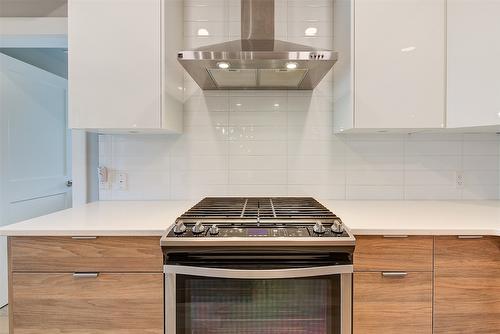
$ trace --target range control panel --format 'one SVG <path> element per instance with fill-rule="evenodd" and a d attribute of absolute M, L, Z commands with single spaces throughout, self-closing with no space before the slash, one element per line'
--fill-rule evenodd
<path fill-rule="evenodd" d="M 174 226 L 168 233 L 168 237 L 194 237 L 217 238 L 243 237 L 247 238 L 260 237 L 288 238 L 327 237 L 349 237 L 348 233 L 337 225 L 333 224 L 324 225 L 298 226 L 270 227 L 248 226 L 232 226 L 212 224 L 205 225 L 202 223 L 193 224 L 189 223 L 185 225 L 181 223 Z"/>

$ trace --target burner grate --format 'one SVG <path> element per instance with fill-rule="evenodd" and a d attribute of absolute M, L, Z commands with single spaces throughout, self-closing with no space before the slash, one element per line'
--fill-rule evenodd
<path fill-rule="evenodd" d="M 201 201 L 181 216 L 180 219 L 208 219 L 212 218 L 223 219 L 283 219 L 314 219 L 337 218 L 334 214 L 313 198 L 309 197 L 240 197 L 228 197 L 224 198 L 212 197 L 208 197 Z"/>

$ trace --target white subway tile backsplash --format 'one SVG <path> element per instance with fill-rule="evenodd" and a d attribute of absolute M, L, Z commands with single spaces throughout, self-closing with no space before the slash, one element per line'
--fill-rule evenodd
<path fill-rule="evenodd" d="M 288 185 L 288 196 L 310 196 L 322 199 L 337 199 L 341 200 L 346 198 L 346 192 L 345 185 L 331 185 L 303 184 L 301 185 Z"/>
<path fill-rule="evenodd" d="M 273 184 L 265 185 L 258 185 L 246 184 L 244 185 L 228 185 L 228 189 L 227 194 L 229 196 L 287 196 L 287 185 L 279 185 Z"/>
<path fill-rule="evenodd" d="M 271 156 L 280 155 L 286 155 L 287 149 L 287 141 L 230 141 L 229 144 L 229 155 L 232 156 L 244 155 L 242 156 L 263 155 Z"/>
<path fill-rule="evenodd" d="M 288 170 L 288 184 L 291 185 L 344 185 L 346 181 L 345 171 L 341 170 L 315 170 L 313 173 L 309 170 Z"/>
<path fill-rule="evenodd" d="M 287 160 L 286 156 L 277 156 L 273 155 L 263 156 L 254 156 L 237 155 L 229 157 L 229 170 L 235 171 L 236 170 L 287 170 Z"/>
<path fill-rule="evenodd" d="M 407 170 L 405 173 L 405 184 L 409 186 L 418 185 L 432 185 L 443 186 L 441 185 L 450 186 L 454 186 L 456 183 L 456 171 L 421 171 Z"/>
<path fill-rule="evenodd" d="M 229 184 L 246 185 L 282 185 L 286 184 L 287 175 L 286 170 L 229 170 Z"/>
<path fill-rule="evenodd" d="M 184 88 L 184 131 L 182 135 L 99 135 L 100 165 L 108 167 L 112 176 L 121 171 L 128 174 L 128 190 L 119 190 L 115 183 L 112 188 L 100 190 L 100 199 L 107 200 L 199 199 L 206 196 L 313 196 L 321 199 L 392 200 L 441 199 L 498 199 L 500 187 L 500 136 L 494 134 L 422 133 L 406 134 L 333 134 L 333 71 L 329 72 L 314 91 L 268 91 L 264 90 L 230 91 L 202 91 L 190 76 L 185 73 Z M 287 41 L 325 48 L 333 48 L 333 0 L 275 0 L 276 37 Z M 184 0 L 184 48 L 188 49 L 241 38 L 241 13 L 240 0 Z M 457 187 L 456 180 L 457 173 L 463 174 L 463 185 Z"/>
<path fill-rule="evenodd" d="M 346 149 L 346 155 L 357 155 L 368 156 L 372 155 L 381 156 L 393 156 L 395 155 L 400 156 L 404 155 L 404 141 L 345 141 Z"/>
<path fill-rule="evenodd" d="M 499 166 L 500 160 L 497 156 L 491 155 L 485 155 L 487 156 L 479 155 L 466 155 L 462 156 L 463 162 L 462 170 L 499 170 Z"/>
<path fill-rule="evenodd" d="M 287 141 L 287 128 L 284 126 L 255 126 L 241 125 L 239 126 L 235 126 L 229 127 L 228 133 L 229 135 L 229 140 L 238 141 L 252 141 L 256 140 L 279 141 Z"/>
<path fill-rule="evenodd" d="M 345 159 L 343 155 L 336 155 L 311 155 L 307 156 L 299 155 L 288 155 L 288 171 L 299 170 L 305 170 L 310 171 L 311 174 L 318 170 L 345 170 Z"/>
<path fill-rule="evenodd" d="M 497 199 L 499 198 L 498 193 L 498 185 L 466 185 L 462 192 L 462 200 L 486 200 Z"/>
<path fill-rule="evenodd" d="M 404 182 L 404 172 L 401 170 L 393 170 L 389 171 L 379 170 L 346 170 L 346 183 L 349 185 L 365 185 L 370 186 L 375 185 L 380 186 L 399 185 L 403 186 Z"/>
<path fill-rule="evenodd" d="M 196 170 L 226 170 L 228 166 L 228 155 L 184 155 L 180 156 L 172 156 L 170 160 L 172 161 L 170 166 L 171 170 L 181 170 L 185 171 Z"/>
<path fill-rule="evenodd" d="M 360 170 L 364 171 L 368 170 L 402 170 L 404 165 L 404 157 L 400 155 L 396 156 L 374 155 L 358 155 L 350 154 L 345 157 L 345 166 L 346 170 Z"/>
<path fill-rule="evenodd" d="M 461 155 L 462 147 L 462 141 L 415 141 L 409 140 L 406 144 L 406 154 L 409 155 Z"/>
<path fill-rule="evenodd" d="M 457 200 L 461 199 L 462 191 L 454 185 L 406 185 L 405 188 L 405 200 Z"/>
<path fill-rule="evenodd" d="M 498 141 L 465 141 L 463 144 L 463 154 L 470 155 L 491 155 L 498 156 L 500 152 L 499 151 L 500 147 Z"/>
<path fill-rule="evenodd" d="M 245 111 L 241 112 L 237 111 L 231 112 L 229 114 L 229 125 L 234 126 L 240 125 L 251 126 L 272 126 L 281 127 L 286 126 L 287 120 L 287 113 L 283 112 L 275 111 L 259 111 L 251 112 Z"/>
<path fill-rule="evenodd" d="M 461 163 L 462 157 L 457 155 L 409 155 L 405 157 L 405 170 L 420 170 L 424 171 L 431 170 L 455 170 L 465 169 Z"/>
<path fill-rule="evenodd" d="M 378 186 L 366 185 L 346 185 L 346 199 L 351 200 L 404 200 L 404 186 L 384 186 L 376 185 Z"/>

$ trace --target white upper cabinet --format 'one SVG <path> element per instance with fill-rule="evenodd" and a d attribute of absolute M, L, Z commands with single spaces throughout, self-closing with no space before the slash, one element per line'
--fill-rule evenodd
<path fill-rule="evenodd" d="M 445 112 L 445 46 L 446 5 L 445 0 L 335 0 L 335 17 L 334 36 L 335 50 L 339 52 L 339 61 L 335 68 L 335 84 L 334 127 L 336 132 L 355 130 L 385 130 L 435 128 L 444 128 Z"/>
<path fill-rule="evenodd" d="M 180 65 L 175 61 L 178 50 L 182 49 L 183 28 L 183 7 L 182 0 L 69 0 L 68 17 L 69 59 L 69 124 L 71 128 L 96 129 L 104 131 L 139 130 L 159 130 L 167 132 L 180 132 L 182 128 L 183 71 Z"/>
<path fill-rule="evenodd" d="M 447 110 L 447 125 L 452 128 L 461 127 L 500 125 L 500 0 L 448 0 L 448 21 L 447 42 L 448 46 L 447 65 L 448 69 Z"/>

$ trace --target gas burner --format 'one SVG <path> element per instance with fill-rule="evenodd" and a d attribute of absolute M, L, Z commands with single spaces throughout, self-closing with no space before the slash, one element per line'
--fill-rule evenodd
<path fill-rule="evenodd" d="M 314 246 L 321 245 L 333 245 L 354 246 L 354 238 L 341 219 L 313 198 L 307 197 L 235 197 L 226 198 L 205 198 L 178 218 L 174 225 L 162 239 L 162 246 L 185 245 L 191 242 L 200 246 L 211 245 L 216 246 L 235 245 L 309 245 Z"/>

